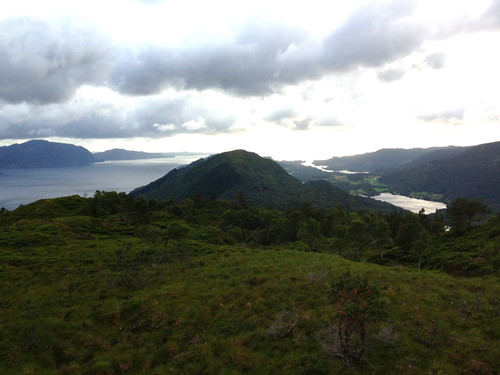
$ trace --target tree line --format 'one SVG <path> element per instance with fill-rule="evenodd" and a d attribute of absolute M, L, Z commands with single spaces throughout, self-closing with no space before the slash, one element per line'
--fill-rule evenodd
<path fill-rule="evenodd" d="M 413 265 L 420 269 L 426 266 L 430 258 L 436 255 L 437 243 L 441 243 L 443 238 L 460 236 L 470 230 L 477 219 L 481 219 L 492 212 L 479 200 L 468 198 L 460 198 L 450 203 L 445 212 L 428 215 L 423 209 L 417 214 L 402 210 L 389 213 L 359 212 L 349 212 L 339 208 L 322 209 L 305 204 L 289 210 L 250 205 L 242 193 L 231 201 L 205 199 L 201 193 L 179 202 L 173 200 L 161 201 L 132 196 L 122 193 L 97 191 L 93 197 L 87 200 L 86 214 L 97 217 L 112 215 L 135 226 L 148 225 L 161 213 L 170 215 L 178 220 L 192 226 L 210 228 L 208 241 L 221 244 L 244 243 L 262 246 L 289 244 L 298 250 L 316 252 L 333 252 L 353 260 L 365 260 L 385 264 L 401 263 Z M 171 233 L 167 236 L 180 240 L 173 229 L 169 229 Z"/>

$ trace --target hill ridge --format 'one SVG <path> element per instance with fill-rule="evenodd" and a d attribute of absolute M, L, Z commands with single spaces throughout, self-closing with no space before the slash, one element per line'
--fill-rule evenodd
<path fill-rule="evenodd" d="M 44 140 L 31 140 L 20 144 L 17 143 L 7 146 L 0 147 L 0 167 L 7 168 L 31 168 L 44 167 L 67 166 L 74 166 L 90 164 L 95 161 L 94 156 L 84 147 L 66 143 L 52 142 Z"/>
<path fill-rule="evenodd" d="M 321 160 L 314 160 L 313 164 L 318 165 L 326 166 L 332 170 L 348 170 L 354 172 L 371 172 L 388 169 L 402 167 L 430 154 L 437 153 L 434 155 L 439 155 L 439 153 L 451 153 L 455 150 L 464 150 L 469 147 L 449 146 L 444 147 L 416 148 L 407 149 L 403 148 L 385 148 L 372 152 L 340 157 L 333 157 L 329 159 Z"/>
<path fill-rule="evenodd" d="M 460 197 L 479 198 L 496 210 L 500 207 L 500 197 L 498 193 L 498 186 L 500 186 L 500 142 L 493 142 L 465 148 L 462 152 L 443 158 L 437 158 L 429 160 L 417 160 L 406 168 L 388 172 L 381 177 L 380 181 L 405 194 L 417 191 L 424 191 L 441 194 L 449 201 Z"/>
<path fill-rule="evenodd" d="M 145 186 L 138 188 L 129 193 L 133 196 L 143 196 L 147 198 L 183 200 L 200 194 L 204 197 L 231 200 L 242 194 L 248 202 L 253 204 L 274 206 L 280 208 L 289 208 L 303 204 L 309 204 L 322 207 L 329 206 L 338 206 L 355 210 L 395 210 L 394 206 L 360 197 L 353 197 L 325 181 L 323 184 L 313 183 L 302 184 L 299 180 L 288 173 L 285 169 L 272 159 L 262 157 L 255 153 L 243 150 L 234 150 L 198 160 L 184 167 L 175 169 L 159 179 Z"/>

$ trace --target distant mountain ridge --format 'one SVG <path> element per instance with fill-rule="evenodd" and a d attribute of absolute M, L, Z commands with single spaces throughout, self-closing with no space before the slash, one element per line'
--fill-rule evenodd
<path fill-rule="evenodd" d="M 380 181 L 403 194 L 407 195 L 413 192 L 425 191 L 431 193 L 442 194 L 447 202 L 460 197 L 479 198 L 496 210 L 500 209 L 500 141 L 464 148 L 459 152 L 454 151 L 445 153 L 444 157 L 438 157 L 443 155 L 439 153 L 433 155 L 429 154 L 409 164 L 404 168 L 386 172 L 380 177 Z"/>
<path fill-rule="evenodd" d="M 412 149 L 383 149 L 373 152 L 350 156 L 338 157 L 334 157 L 324 160 L 316 160 L 312 163 L 319 166 L 325 166 L 334 171 L 347 170 L 354 172 L 372 172 L 385 169 L 399 167 L 412 162 L 424 156 L 435 152 L 439 153 L 456 152 L 464 148 L 450 146 L 448 147 L 414 148 Z"/>
<path fill-rule="evenodd" d="M 99 161 L 107 161 L 130 160 L 135 160 L 157 158 L 164 158 L 173 157 L 174 155 L 167 153 L 151 153 L 139 151 L 133 151 L 122 149 L 116 149 L 107 150 L 103 152 L 97 152 L 93 154 L 95 159 Z"/>
<path fill-rule="evenodd" d="M 416 167 L 436 160 L 443 159 L 451 158 L 456 156 L 464 152 L 470 148 L 475 146 L 467 147 L 459 147 L 452 146 L 441 149 L 436 150 L 425 154 L 410 162 L 402 165 L 401 168 L 405 169 L 406 168 Z"/>
<path fill-rule="evenodd" d="M 27 168 L 50 167 L 75 166 L 91 164 L 95 161 L 94 156 L 88 150 L 83 147 L 70 144 L 51 142 L 43 140 L 31 140 L 24 143 L 0 147 L 0 167 L 5 168 Z"/>
<path fill-rule="evenodd" d="M 350 196 L 326 181 L 312 181 L 304 184 L 284 170 L 279 164 L 272 160 L 244 150 L 236 150 L 229 152 L 218 154 L 205 159 L 201 159 L 184 167 L 173 170 L 163 177 L 131 192 L 131 195 L 162 200 L 173 199 L 178 201 L 201 194 L 206 198 L 212 198 L 232 200 L 242 194 L 249 203 L 261 205 L 268 205 L 280 208 L 290 208 L 303 204 L 310 204 L 314 206 L 335 206 L 347 209 L 358 210 L 395 210 L 394 206 L 366 198 Z"/>

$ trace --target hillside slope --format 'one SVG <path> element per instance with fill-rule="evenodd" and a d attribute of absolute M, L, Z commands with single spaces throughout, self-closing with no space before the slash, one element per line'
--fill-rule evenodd
<path fill-rule="evenodd" d="M 402 266 L 389 267 L 345 259 L 337 254 L 301 251 L 298 243 L 264 246 L 224 241 L 228 235 L 218 226 L 228 209 L 238 214 L 241 210 L 216 201 L 192 212 L 194 216 L 188 220 L 167 209 L 155 210 L 148 225 L 137 226 L 124 220 L 124 214 L 96 212 L 90 216 L 83 215 L 87 208 L 97 203 L 115 207 L 117 202 L 131 203 L 125 195 L 110 194 L 111 200 L 96 202 L 96 198 L 72 197 L 41 201 L 0 215 L 0 353 L 0 374 L 183 374 L 349 374 L 353 375 L 480 374 L 495 375 L 500 365 L 498 298 L 500 289 L 497 277 L 456 277 L 437 271 L 420 271 Z M 384 317 L 366 323 L 368 346 L 359 367 L 346 368 L 340 359 L 325 350 L 335 312 L 332 308 L 332 284 L 347 271 L 365 278 L 379 292 L 384 303 Z M 162 241 L 180 227 L 184 233 L 174 241 Z M 286 324 L 294 325 L 289 335 L 280 334 Z"/>
<path fill-rule="evenodd" d="M 397 149 L 382 149 L 375 152 L 368 153 L 357 155 L 341 157 L 335 157 L 325 160 L 315 160 L 313 164 L 320 166 L 325 166 L 334 171 L 343 170 L 348 170 L 354 172 L 373 172 L 377 170 L 392 168 L 400 166 L 411 162 L 425 155 L 436 151 L 449 149 L 447 148 L 434 147 L 432 148 Z"/>
<path fill-rule="evenodd" d="M 43 140 L 33 140 L 20 144 L 15 144 L 8 146 L 0 147 L 0 167 L 7 168 L 30 168 L 45 167 L 68 166 L 73 166 L 90 164 L 95 161 L 93 155 L 86 149 L 80 146 L 70 144 L 51 142 Z"/>
<path fill-rule="evenodd" d="M 494 209 L 500 209 L 500 194 L 498 188 L 500 184 L 500 142 L 494 142 L 468 148 L 454 156 L 428 160 L 415 160 L 415 165 L 381 176 L 380 181 L 401 193 L 407 195 L 413 192 L 423 191 L 442 195 L 447 202 L 460 197 L 480 198 Z"/>
<path fill-rule="evenodd" d="M 301 183 L 290 175 L 272 160 L 263 158 L 255 154 L 241 150 L 237 150 L 212 156 L 206 159 L 201 159 L 185 167 L 174 169 L 163 177 L 143 187 L 134 190 L 131 194 L 135 196 L 143 196 L 147 198 L 156 198 L 161 200 L 172 198 L 179 200 L 185 199 L 201 193 L 205 198 L 214 197 L 220 199 L 233 199 L 240 193 L 244 194 L 249 201 L 253 202 L 270 203 L 282 198 L 283 194 L 296 194 L 301 187 Z"/>
<path fill-rule="evenodd" d="M 130 195 L 163 200 L 171 198 L 178 201 L 201 194 L 204 198 L 212 198 L 232 200 L 239 196 L 243 195 L 248 202 L 253 204 L 266 205 L 282 208 L 288 208 L 307 203 L 317 206 L 339 206 L 346 209 L 363 210 L 394 210 L 393 206 L 350 196 L 326 182 L 318 182 L 303 184 L 287 172 L 277 162 L 243 150 L 237 150 L 215 155 L 206 159 L 201 159 L 185 167 L 175 169 L 163 177 L 145 186 L 132 191 Z"/>
<path fill-rule="evenodd" d="M 452 158 L 459 155 L 469 149 L 469 147 L 446 147 L 448 148 L 440 149 L 427 153 L 420 157 L 408 163 L 404 164 L 398 168 L 404 169 L 413 167 L 417 167 L 437 160 L 442 159 Z"/>

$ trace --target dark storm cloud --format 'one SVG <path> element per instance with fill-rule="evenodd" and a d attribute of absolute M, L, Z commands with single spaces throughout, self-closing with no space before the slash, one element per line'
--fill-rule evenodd
<path fill-rule="evenodd" d="M 116 117 L 112 114 L 108 115 L 101 114 L 85 116 L 57 128 L 58 136 L 80 138 L 124 138 L 144 136 L 154 138 L 158 137 L 171 136 L 176 134 L 197 133 L 211 134 L 221 132 L 228 132 L 234 120 L 229 116 L 223 117 L 213 113 L 207 108 L 192 106 L 188 100 L 181 99 L 168 102 L 153 100 L 139 105 L 137 109 L 124 117 Z"/>
<path fill-rule="evenodd" d="M 89 138 L 120 138 L 136 136 L 139 135 L 128 125 L 129 123 L 111 113 L 107 114 L 99 110 L 81 114 L 80 116 L 73 115 L 69 118 L 65 118 L 69 114 L 62 108 L 59 113 L 54 114 L 51 118 L 22 115 L 23 119 L 6 119 L 0 120 L 0 139 L 27 139 L 41 137 L 50 137 Z M 41 111 L 36 107 L 32 107 L 32 112 L 36 113 Z"/>
<path fill-rule="evenodd" d="M 69 122 L 57 128 L 57 136 L 62 137 L 86 139 L 95 138 L 99 139 L 108 138 L 125 138 L 138 136 L 142 134 L 127 122 L 125 123 L 118 118 L 108 115 L 92 113 L 88 115 L 80 117 L 79 119 Z"/>
<path fill-rule="evenodd" d="M 93 83 L 101 83 L 107 74 L 109 48 L 104 40 L 93 33 L 68 27 L 60 27 L 56 28 L 41 21 L 23 18 L 5 20 L 0 22 L 0 100 L 12 103 L 30 102 L 39 104 L 58 103 L 68 100 L 81 85 Z"/>
<path fill-rule="evenodd" d="M 112 75 L 112 83 L 120 92 L 132 95 L 146 95 L 158 92 L 169 86 L 201 90 L 212 88 L 219 89 L 239 95 L 267 95 L 280 89 L 283 85 L 296 83 L 308 79 L 316 79 L 333 72 L 353 69 L 360 66 L 379 66 L 408 54 L 420 46 L 423 41 L 423 31 L 407 20 L 413 8 L 413 1 L 399 1 L 386 5 L 377 4 L 368 6 L 355 13 L 339 28 L 333 32 L 324 41 L 313 41 L 304 34 L 283 26 L 268 27 L 258 23 L 250 25 L 231 42 L 215 43 L 183 49 L 152 47 L 133 53 L 124 54 L 117 63 Z"/>
<path fill-rule="evenodd" d="M 172 100 L 154 99 L 148 100 L 140 104 L 131 115 L 130 122 L 134 123 L 139 133 L 137 134 L 147 135 L 152 137 L 170 135 L 181 133 L 209 133 L 228 132 L 234 122 L 234 118 L 226 112 L 223 114 L 210 108 L 198 103 L 196 99 L 188 95 Z M 204 126 L 194 126 L 198 123 Z"/>
<path fill-rule="evenodd" d="M 324 42 L 324 59 L 323 63 L 328 69 L 337 70 L 345 70 L 360 66 L 376 67 L 411 53 L 422 44 L 425 36 L 424 30 L 419 26 L 411 22 L 408 17 L 412 14 L 415 1 L 396 1 L 390 4 L 378 3 L 371 4 L 359 10 L 350 17 L 345 24 L 331 34 Z"/>
<path fill-rule="evenodd" d="M 160 100 L 153 96 L 167 88 L 199 90 L 213 89 L 240 96 L 263 96 L 278 92 L 285 86 L 363 67 L 377 68 L 379 80 L 389 82 L 402 78 L 404 71 L 384 67 L 397 66 L 396 61 L 418 50 L 426 39 L 445 38 L 443 33 L 428 31 L 411 20 L 415 0 L 400 0 L 391 2 L 376 2 L 363 6 L 350 15 L 343 23 L 321 39 L 283 24 L 267 22 L 257 18 L 242 26 L 234 37 L 178 46 L 150 45 L 133 48 L 113 46 L 110 41 L 99 36 L 99 30 L 80 29 L 69 22 L 61 25 L 23 18 L 0 20 L 0 138 L 26 138 L 55 136 L 86 138 L 103 138 L 144 136 L 157 137 L 181 133 L 206 133 L 229 132 L 234 121 L 231 108 L 211 108 L 201 104 L 199 94 L 186 94 L 172 100 Z M 134 108 L 101 108 L 97 107 L 71 112 L 64 106 L 71 102 L 76 108 L 79 104 L 69 100 L 82 85 L 108 87 L 122 94 L 138 97 Z M 447 34 L 500 28 L 500 0 L 495 0 L 479 21 L 458 23 Z M 317 120 L 307 117 L 294 122 L 295 129 L 306 129 L 313 125 L 335 126 L 339 124 L 335 119 Z M 293 108 L 282 108 L 268 114 L 264 120 L 280 123 L 297 115 Z M 463 119 L 463 112 L 421 115 L 424 121 L 444 120 L 455 121 Z M 21 120 L 1 110 L 8 104 L 31 107 Z M 445 60 L 443 53 L 427 56 L 425 63 L 435 69 L 443 68 Z M 154 0 L 135 0 L 153 6 Z M 51 108 L 51 103 L 60 103 L 60 109 Z M 37 116 L 43 111 L 52 112 L 46 116 Z"/>
<path fill-rule="evenodd" d="M 111 83 L 112 87 L 125 94 L 130 95 L 150 95 L 161 91 L 168 86 L 175 86 L 180 87 L 183 85 L 181 77 L 181 73 L 183 68 L 182 58 L 173 50 L 151 47 L 137 52 L 125 51 L 118 60 L 111 75 Z"/>
<path fill-rule="evenodd" d="M 256 22 L 245 25 L 233 40 L 180 48 L 155 46 L 122 55 L 115 67 L 110 81 L 118 91 L 130 95 L 147 95 L 157 93 L 167 87 L 185 88 L 198 90 L 219 89 L 233 94 L 245 96 L 263 96 L 279 91 L 284 85 L 293 84 L 306 80 L 314 80 L 331 73 L 347 71 L 362 67 L 381 67 L 408 55 L 417 50 L 428 39 L 448 37 L 458 33 L 500 27 L 500 0 L 495 0 L 487 12 L 478 20 L 460 20 L 455 24 L 436 30 L 428 30 L 411 19 L 416 4 L 416 0 L 399 0 L 391 2 L 374 2 L 358 9 L 342 24 L 322 40 L 316 40 L 304 33 L 282 25 Z M 382 81 L 389 82 L 401 78 L 404 72 L 400 70 L 384 70 L 377 75 Z M 435 70 L 444 67 L 445 55 L 437 53 L 428 57 L 426 63 Z"/>
<path fill-rule="evenodd" d="M 187 95 L 172 100 L 145 98 L 133 109 L 129 111 L 125 108 L 103 105 L 88 109 L 80 113 L 75 113 L 70 109 L 64 108 L 64 104 L 50 116 L 28 116 L 27 113 L 40 113 L 44 111 L 40 106 L 30 105 L 16 116 L 16 112 L 3 116 L 0 109 L 0 139 L 24 139 L 36 137 L 50 137 L 54 136 L 85 139 L 90 138 L 123 138 L 143 136 L 158 137 L 183 133 L 209 133 L 228 132 L 234 122 L 234 118 L 226 112 L 222 113 L 201 104 L 199 99 Z"/>
<path fill-rule="evenodd" d="M 262 95 L 269 94 L 274 91 L 274 84 L 280 82 L 277 69 L 277 56 L 282 53 L 293 43 L 302 39 L 298 32 L 290 29 L 257 25 L 253 25 L 251 29 L 247 29 L 240 33 L 234 41 L 177 49 L 164 47 L 150 47 L 138 52 L 124 54 L 119 60 L 111 77 L 113 85 L 121 92 L 131 95 L 145 95 L 158 92 L 167 87 L 171 86 L 182 88 L 202 90 L 212 88 L 219 89 L 240 95 Z"/>
<path fill-rule="evenodd" d="M 0 139 L 28 139 L 48 137 L 56 136 L 57 132 L 54 127 L 52 127 L 46 124 L 40 124 L 39 122 L 27 121 L 20 121 L 22 122 L 10 123 L 5 123 L 0 125 Z"/>
<path fill-rule="evenodd" d="M 282 24 L 256 19 L 242 26 L 239 32 L 231 39 L 179 46 L 152 46 L 119 51 L 94 33 L 66 26 L 58 26 L 30 19 L 11 19 L 0 22 L 0 100 L 11 103 L 29 102 L 39 104 L 60 103 L 69 99 L 80 86 L 87 84 L 110 87 L 126 95 L 153 95 L 169 87 L 200 90 L 215 89 L 242 96 L 263 96 L 280 91 L 283 86 L 307 80 L 314 80 L 328 74 L 364 67 L 381 67 L 411 53 L 419 48 L 425 39 L 437 37 L 410 20 L 415 4 L 415 0 L 399 0 L 392 2 L 375 2 L 358 9 L 342 24 L 321 40 Z M 500 0 L 494 0 L 488 12 L 475 24 L 487 28 L 500 27 Z M 386 81 L 397 79 L 401 72 L 386 70 L 378 74 L 380 79 Z M 445 62 L 438 54 L 426 62 L 437 69 Z M 143 0 L 146 4 L 155 2 Z"/>

